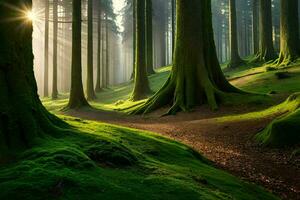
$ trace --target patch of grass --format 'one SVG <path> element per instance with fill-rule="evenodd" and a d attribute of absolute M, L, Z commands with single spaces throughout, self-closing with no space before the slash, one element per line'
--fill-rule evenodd
<path fill-rule="evenodd" d="M 200 155 L 185 145 L 175 142 L 152 133 L 84 120 L 78 120 L 68 117 L 60 116 L 66 121 L 72 125 L 74 129 L 62 137 L 56 138 L 44 138 L 38 141 L 36 146 L 20 155 L 15 163 L 0 165 L 0 199 L 93 199 L 125 199 L 165 199 L 258 199 L 278 199 L 258 186 L 244 182 L 221 170 L 216 169 Z"/>

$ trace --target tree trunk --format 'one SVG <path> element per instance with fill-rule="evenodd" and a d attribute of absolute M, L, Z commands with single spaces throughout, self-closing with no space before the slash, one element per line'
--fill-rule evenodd
<path fill-rule="evenodd" d="M 105 69 L 106 67 L 106 74 L 105 72 L 106 76 L 106 87 L 108 87 L 110 83 L 110 72 L 109 57 L 109 52 L 110 54 L 109 47 L 109 37 L 108 30 L 109 32 L 108 27 L 108 15 L 106 11 L 105 20 L 105 24 L 106 28 L 105 26 L 106 42 L 106 64 Z"/>
<path fill-rule="evenodd" d="M 229 22 L 230 48 L 230 61 L 228 65 L 228 68 L 235 68 L 239 66 L 242 62 L 242 61 L 239 55 L 238 45 L 237 24 L 236 4 L 236 0 L 229 0 L 229 10 L 230 8 L 229 17 Z"/>
<path fill-rule="evenodd" d="M 101 34 L 102 26 L 102 21 L 101 19 L 102 15 L 101 1 L 99 1 L 98 14 L 98 30 L 97 36 L 98 34 L 97 51 L 97 78 L 95 91 L 98 92 L 102 91 L 101 90 L 101 38 L 102 40 Z"/>
<path fill-rule="evenodd" d="M 53 0 L 53 72 L 52 89 L 52 99 L 57 99 L 58 97 L 57 80 L 57 54 L 58 36 L 58 0 Z"/>
<path fill-rule="evenodd" d="M 0 51 L 0 136 L 0 159 L 2 160 L 6 157 L 19 152 L 28 147 L 34 145 L 36 138 L 46 134 L 54 134 L 59 132 L 56 126 L 63 125 L 60 120 L 48 113 L 41 103 L 37 93 L 37 87 L 33 71 L 32 31 L 32 23 L 25 18 L 19 18 L 23 13 L 19 11 L 25 7 L 30 9 L 32 4 L 32 0 L 2 0 L 0 6 L 0 17 L 1 21 L 0 30 L 0 40 L 1 44 Z M 10 7 L 5 6 L 10 4 Z M 19 19 L 17 20 L 10 20 L 12 19 Z"/>
<path fill-rule="evenodd" d="M 257 54 L 259 50 L 259 45 L 258 28 L 258 18 L 259 20 L 258 13 L 258 1 L 260 0 L 253 0 L 252 11 L 253 12 L 252 21 L 253 43 L 253 50 L 254 54 Z"/>
<path fill-rule="evenodd" d="M 136 29 L 135 27 L 136 35 L 136 46 L 135 50 L 136 50 L 135 54 L 136 54 L 135 68 L 134 87 L 131 99 L 134 101 L 137 101 L 146 98 L 150 91 L 150 89 L 147 75 L 146 60 L 146 55 L 145 40 L 146 42 L 145 33 L 146 29 L 145 22 L 146 17 L 145 14 L 145 0 L 136 0 L 136 2 L 135 11 L 137 15 L 136 18 Z"/>
<path fill-rule="evenodd" d="M 175 53 L 172 71 L 165 85 L 153 96 L 145 103 L 133 109 L 132 113 L 138 114 L 143 113 L 148 113 L 156 109 L 169 104 L 174 104 L 167 114 L 174 114 L 180 110 L 185 111 L 190 109 L 195 106 L 207 103 L 214 110 L 218 108 L 218 102 L 231 93 L 242 93 L 227 82 L 222 72 L 217 58 L 213 35 L 211 12 L 211 0 L 177 0 L 177 22 L 176 24 L 177 28 Z"/>
<path fill-rule="evenodd" d="M 94 81 L 93 62 L 93 0 L 88 0 L 88 44 L 87 48 L 88 52 L 87 53 L 87 79 L 86 92 L 87 100 L 92 100 L 96 99 L 96 96 L 94 90 Z"/>
<path fill-rule="evenodd" d="M 261 61 L 265 62 L 273 60 L 277 57 L 276 56 L 273 44 L 272 29 L 272 15 L 271 4 L 271 0 L 259 0 L 260 4 L 259 9 L 259 27 L 260 37 L 259 52 L 257 56 L 257 61 Z"/>
<path fill-rule="evenodd" d="M 177 0 L 171 0 L 172 12 L 172 58 L 174 54 L 175 44 L 175 27 L 176 23 L 175 25 L 176 8 L 175 7 L 176 3 L 175 1 Z"/>
<path fill-rule="evenodd" d="M 81 0 L 73 0 L 73 7 L 72 34 L 72 56 L 71 87 L 69 103 L 67 108 L 72 109 L 78 109 L 85 106 L 88 106 L 87 100 L 85 98 L 83 90 L 82 79 L 82 71 L 81 42 Z"/>
<path fill-rule="evenodd" d="M 294 61 L 295 59 L 299 57 L 300 52 L 299 45 L 299 29 L 298 8 L 298 0 L 281 0 L 280 31 L 280 54 L 278 62 L 279 65 L 287 65 Z"/>
<path fill-rule="evenodd" d="M 49 79 L 49 0 L 45 0 L 45 25 L 44 49 L 44 97 L 48 97 L 49 95 L 48 91 L 49 89 L 48 81 Z"/>
<path fill-rule="evenodd" d="M 136 59 L 136 53 L 135 55 L 136 49 L 136 30 L 135 32 L 136 26 L 136 11 L 135 6 L 136 8 L 136 1 L 138 0 L 132 0 L 133 14 L 133 65 L 135 65 Z M 135 75 L 135 66 L 133 66 L 133 70 L 131 75 L 131 79 L 134 79 Z"/>
<path fill-rule="evenodd" d="M 146 59 L 147 73 L 149 74 L 153 74 L 155 73 L 153 67 L 153 40 L 152 23 L 152 0 L 146 0 L 146 32 L 145 30 L 146 36 Z"/>

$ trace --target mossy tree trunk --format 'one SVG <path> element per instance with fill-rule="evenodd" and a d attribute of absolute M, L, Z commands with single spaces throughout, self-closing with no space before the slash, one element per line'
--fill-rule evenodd
<path fill-rule="evenodd" d="M 259 34 L 259 52 L 258 52 L 256 60 L 259 61 L 267 62 L 275 59 L 276 58 L 276 54 L 274 49 L 272 31 L 272 15 L 271 4 L 271 0 L 259 0 Z"/>
<path fill-rule="evenodd" d="M 70 109 L 78 109 L 85 106 L 88 106 L 88 103 L 86 99 L 85 99 L 82 82 L 82 67 L 81 46 L 81 0 L 73 0 L 73 5 L 72 3 L 73 8 L 72 33 L 72 57 L 71 82 L 71 86 L 69 102 L 67 108 Z"/>
<path fill-rule="evenodd" d="M 146 98 L 149 93 L 150 93 L 150 89 L 147 75 L 146 60 L 146 33 L 145 35 L 146 28 L 145 23 L 146 25 L 145 6 L 145 1 L 147 0 L 136 0 L 135 11 L 137 16 L 136 17 L 136 29 L 135 27 L 136 35 L 136 44 L 135 53 L 136 55 L 135 66 L 134 87 L 131 98 L 134 101 L 140 100 Z"/>
<path fill-rule="evenodd" d="M 147 73 L 149 74 L 153 74 L 155 73 L 153 67 L 153 45 L 152 20 L 152 0 L 146 0 L 146 9 L 145 7 L 146 13 L 146 32 L 145 30 L 146 36 L 146 57 Z"/>
<path fill-rule="evenodd" d="M 237 23 L 236 4 L 236 0 L 229 0 L 229 27 L 230 45 L 230 61 L 228 65 L 228 68 L 235 68 L 239 66 L 242 62 L 242 60 L 240 57 L 238 48 L 237 29 Z"/>
<path fill-rule="evenodd" d="M 227 82 L 222 72 L 217 58 L 213 35 L 211 7 L 211 0 L 177 0 L 176 5 L 177 10 L 176 25 L 176 42 L 175 53 L 172 71 L 167 81 L 161 89 L 144 104 L 140 105 L 131 112 L 135 114 L 148 113 L 163 106 L 171 104 L 172 106 L 167 114 L 174 114 L 181 110 L 186 111 L 198 105 L 207 104 L 214 110 L 218 108 L 218 104 L 223 98 L 231 93 L 242 93 Z"/>
<path fill-rule="evenodd" d="M 53 74 L 52 79 L 52 99 L 57 99 L 58 97 L 57 80 L 57 57 L 58 33 L 58 0 L 53 0 Z"/>
<path fill-rule="evenodd" d="M 45 134 L 53 134 L 58 132 L 57 126 L 61 125 L 61 121 L 47 112 L 40 102 L 37 92 L 37 87 L 33 71 L 32 31 L 32 25 L 20 11 L 26 5 L 29 10 L 32 4 L 32 0 L 2 0 L 0 4 L 0 56 L 0 144 L 0 160 L 3 160 L 8 154 L 12 154 L 34 145 L 35 139 Z M 11 7 L 4 6 L 9 4 Z M 18 9 L 9 9 L 12 7 Z"/>
<path fill-rule="evenodd" d="M 278 61 L 279 66 L 280 65 L 287 65 L 291 62 L 292 62 L 297 58 L 298 58 L 300 54 L 299 41 L 299 28 L 298 7 L 298 0 L 281 0 L 280 29 L 280 53 Z"/>
<path fill-rule="evenodd" d="M 94 90 L 94 81 L 93 62 L 93 0 L 88 0 L 88 34 L 87 59 L 87 79 L 86 92 L 87 100 L 92 100 L 96 99 L 96 96 Z"/>
<path fill-rule="evenodd" d="M 258 21 L 259 17 L 258 12 L 258 1 L 260 0 L 253 0 L 252 5 L 252 14 L 253 12 L 252 19 L 252 27 L 253 43 L 253 50 L 254 54 L 257 54 L 259 50 L 259 45 L 258 28 Z"/>
<path fill-rule="evenodd" d="M 49 95 L 48 91 L 49 89 L 49 69 L 49 0 L 45 0 L 45 23 L 44 48 L 44 97 L 48 97 Z"/>
<path fill-rule="evenodd" d="M 101 38 L 102 28 L 102 14 L 101 1 L 99 1 L 98 4 L 99 8 L 98 6 L 98 26 L 97 33 L 98 37 L 97 46 L 97 72 L 96 85 L 95 90 L 96 92 L 100 92 L 101 90 L 101 44 L 102 36 Z"/>
<path fill-rule="evenodd" d="M 133 14 L 133 70 L 131 75 L 131 79 L 134 79 L 135 75 L 135 70 L 136 54 L 136 30 L 135 32 L 136 26 L 136 11 L 135 6 L 136 8 L 136 1 L 138 0 L 132 0 Z"/>

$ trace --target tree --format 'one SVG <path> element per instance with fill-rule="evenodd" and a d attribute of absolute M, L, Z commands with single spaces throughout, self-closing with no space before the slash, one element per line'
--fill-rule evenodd
<path fill-rule="evenodd" d="M 57 99 L 58 97 L 57 80 L 57 53 L 58 35 L 58 0 L 53 0 L 53 72 L 52 89 L 52 99 Z"/>
<path fill-rule="evenodd" d="M 230 11 L 229 18 L 229 24 L 230 32 L 229 30 L 230 40 L 230 61 L 228 65 L 228 68 L 235 68 L 239 66 L 242 62 L 241 58 L 240 58 L 238 50 L 237 31 L 236 6 L 236 1 L 234 0 L 229 0 L 229 7 Z"/>
<path fill-rule="evenodd" d="M 136 0 L 135 4 L 136 20 L 136 29 L 135 27 L 136 35 L 136 40 L 135 55 L 136 53 L 135 66 L 134 87 L 131 98 L 134 101 L 140 100 L 146 97 L 150 93 L 150 89 L 147 75 L 146 60 L 146 53 L 145 42 L 146 40 L 145 35 L 146 28 L 145 24 L 146 18 L 145 13 L 145 0 Z"/>
<path fill-rule="evenodd" d="M 259 46 L 258 29 L 258 25 L 257 27 L 258 21 L 258 1 L 260 0 L 253 0 L 252 5 L 252 30 L 253 34 L 252 32 L 253 38 L 253 48 L 254 54 L 257 54 L 259 50 Z"/>
<path fill-rule="evenodd" d="M 49 0 L 45 0 L 45 29 L 44 46 L 44 97 L 48 97 L 49 93 L 48 92 L 49 85 L 48 87 L 49 71 Z"/>
<path fill-rule="evenodd" d="M 88 49 L 87 58 L 87 86 L 86 90 L 87 100 L 94 100 L 96 97 L 94 90 L 94 80 L 93 75 L 94 77 L 93 68 L 93 0 L 88 0 L 88 42 L 87 51 Z"/>
<path fill-rule="evenodd" d="M 69 102 L 67 108 L 72 109 L 77 109 L 89 105 L 84 95 L 82 81 L 82 67 L 81 60 L 82 62 L 81 53 L 81 0 L 73 0 L 72 31 L 72 57 L 71 84 L 71 88 Z"/>
<path fill-rule="evenodd" d="M 132 113 L 138 114 L 143 113 L 148 113 L 158 108 L 172 103 L 173 105 L 167 114 L 174 114 L 180 110 L 185 111 L 190 109 L 195 106 L 207 103 L 214 110 L 218 108 L 218 100 L 221 101 L 226 97 L 234 93 L 243 93 L 234 87 L 225 79 L 218 62 L 213 36 L 211 9 L 211 0 L 177 0 L 176 4 L 177 8 L 176 27 L 177 32 L 176 37 L 176 45 L 172 71 L 167 81 L 161 89 L 145 103 L 133 109 Z"/>
<path fill-rule="evenodd" d="M 298 58 L 300 54 L 299 41 L 299 28 L 298 7 L 298 0 L 281 0 L 281 4 L 280 25 L 280 53 L 278 61 L 278 65 L 286 65 Z"/>
<path fill-rule="evenodd" d="M 146 9 L 145 7 L 146 15 L 146 32 L 145 30 L 146 36 L 146 59 L 147 73 L 149 74 L 153 74 L 155 73 L 153 67 L 153 43 L 152 24 L 152 0 L 145 0 L 146 2 Z"/>
<path fill-rule="evenodd" d="M 102 11 L 101 4 L 102 0 L 98 1 L 98 26 L 97 33 L 98 37 L 97 46 L 97 73 L 96 86 L 95 90 L 96 92 L 100 92 L 101 90 L 101 44 L 102 36 L 101 38 L 102 32 Z"/>
<path fill-rule="evenodd" d="M 1 159 L 31 146 L 35 143 L 37 137 L 41 137 L 46 134 L 53 134 L 58 133 L 57 127 L 62 125 L 61 121 L 47 111 L 43 106 L 39 99 L 37 92 L 37 87 L 33 71 L 32 31 L 33 31 L 32 23 L 25 17 L 22 11 L 26 4 L 26 9 L 30 10 L 32 4 L 31 0 L 25 0 L 21 1 L 13 0 L 2 0 L 0 6 L 0 17 L 1 21 L 0 30 L 0 96 L 0 155 Z M 21 26 L 22 31 L 19 30 Z M 8 8 L 6 5 L 10 5 Z"/>
<path fill-rule="evenodd" d="M 272 15 L 271 4 L 271 0 L 259 0 L 260 5 L 259 6 L 259 34 L 260 32 L 259 39 L 259 51 L 255 60 L 257 61 L 261 61 L 265 62 L 276 59 L 276 56 L 273 44 L 272 33 Z"/>

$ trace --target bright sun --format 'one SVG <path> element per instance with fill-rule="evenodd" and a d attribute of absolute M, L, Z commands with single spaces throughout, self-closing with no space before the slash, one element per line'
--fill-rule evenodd
<path fill-rule="evenodd" d="M 37 20 L 37 15 L 32 11 L 28 11 L 26 14 L 27 19 L 31 21 L 33 21 Z"/>

